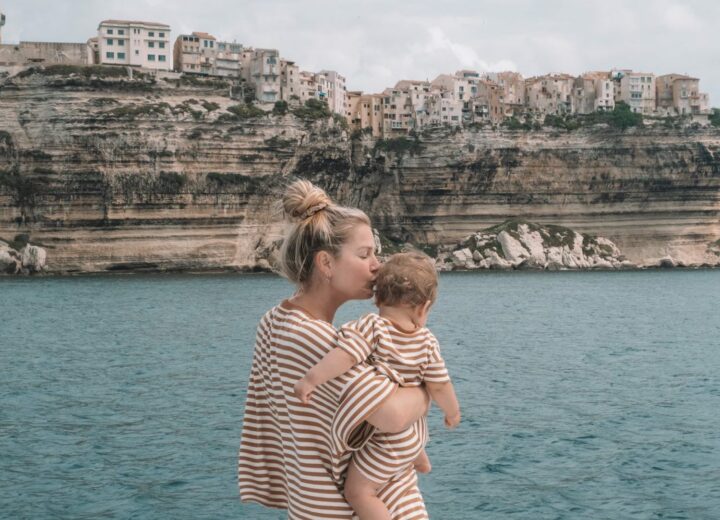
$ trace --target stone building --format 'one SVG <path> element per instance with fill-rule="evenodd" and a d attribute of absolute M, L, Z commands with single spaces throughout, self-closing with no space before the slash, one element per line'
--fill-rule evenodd
<path fill-rule="evenodd" d="M 162 23 L 110 19 L 100 22 L 98 29 L 98 48 L 99 60 L 100 64 L 127 65 L 159 70 L 171 70 L 173 66 L 170 44 L 170 26 Z"/>
<path fill-rule="evenodd" d="M 575 78 L 567 74 L 549 74 L 541 76 L 529 78 L 525 81 L 525 104 L 528 109 L 536 114 L 541 116 L 551 114 L 565 114 L 573 112 L 572 99 L 573 88 L 575 83 Z"/>
<path fill-rule="evenodd" d="M 351 128 L 355 130 L 370 129 L 371 133 L 374 137 L 382 137 L 384 124 L 383 111 L 383 96 L 380 94 L 364 94 L 359 91 L 352 91 L 348 93 L 348 108 L 347 119 Z"/>
<path fill-rule="evenodd" d="M 644 114 L 652 114 L 656 109 L 656 90 L 655 77 L 653 73 L 635 72 L 626 69 L 611 71 L 611 76 L 615 83 L 615 102 L 621 101 L 627 104 L 633 112 Z"/>
<path fill-rule="evenodd" d="M 657 105 L 660 110 L 665 110 L 667 114 L 676 115 L 697 115 L 709 113 L 709 100 L 707 94 L 699 92 L 699 79 L 685 75 L 678 74 L 659 75 L 656 80 L 656 93 Z"/>
<path fill-rule="evenodd" d="M 329 107 L 332 113 L 345 114 L 347 107 L 347 98 L 346 79 L 336 71 L 326 70 L 322 70 L 317 74 L 325 80 L 321 82 L 323 91 Z"/>
<path fill-rule="evenodd" d="M 301 94 L 300 71 L 298 66 L 292 61 L 281 59 L 280 64 L 280 94 L 281 100 L 288 102 L 295 101 L 299 102 L 301 98 Z"/>

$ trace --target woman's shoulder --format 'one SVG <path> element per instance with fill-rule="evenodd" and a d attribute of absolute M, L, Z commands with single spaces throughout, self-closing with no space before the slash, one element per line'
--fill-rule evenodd
<path fill-rule="evenodd" d="M 284 300 L 266 313 L 261 322 L 261 326 L 265 324 L 274 328 L 280 328 L 300 334 L 310 334 L 321 342 L 335 342 L 337 339 L 337 330 L 328 322 L 315 318 L 307 311 L 287 300 Z"/>

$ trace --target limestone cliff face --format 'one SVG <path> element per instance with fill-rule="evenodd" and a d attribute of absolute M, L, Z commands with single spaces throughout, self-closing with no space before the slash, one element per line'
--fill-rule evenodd
<path fill-rule="evenodd" d="M 716 242 L 720 237 L 720 132 L 712 129 L 633 129 L 622 132 L 598 127 L 568 133 L 477 130 L 454 132 L 442 128 L 405 141 L 375 141 L 367 137 L 351 140 L 332 119 L 314 122 L 291 115 L 255 115 L 228 97 L 228 87 L 217 81 L 194 81 L 192 85 L 150 78 L 62 76 L 32 74 L 7 80 L 0 90 L 0 238 L 8 242 L 21 233 L 47 251 L 46 271 L 55 272 L 160 269 L 194 270 L 267 267 L 267 257 L 284 229 L 276 200 L 291 176 L 304 176 L 323 186 L 337 200 L 366 209 L 381 232 L 395 240 L 426 244 L 450 244 L 482 229 L 516 217 L 543 224 L 557 224 L 610 239 L 635 264 L 653 263 L 669 255 L 687 265 L 717 264 Z"/>

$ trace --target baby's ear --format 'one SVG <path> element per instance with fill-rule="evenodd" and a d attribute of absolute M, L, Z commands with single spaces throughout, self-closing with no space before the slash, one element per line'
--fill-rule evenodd
<path fill-rule="evenodd" d="M 423 313 L 425 313 L 429 312 L 430 307 L 432 306 L 433 302 L 432 300 L 427 300 L 423 305 L 422 309 Z"/>

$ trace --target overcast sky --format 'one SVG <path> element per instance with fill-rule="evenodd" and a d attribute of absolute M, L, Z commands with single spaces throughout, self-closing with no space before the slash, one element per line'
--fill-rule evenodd
<path fill-rule="evenodd" d="M 96 34 L 98 22 L 110 18 L 156 21 L 171 25 L 173 40 L 178 34 L 195 31 L 207 31 L 222 40 L 235 41 L 248 46 L 278 48 L 282 57 L 296 61 L 302 70 L 335 69 L 346 77 L 348 89 L 378 92 L 402 79 L 429 79 L 464 68 L 486 71 L 515 70 L 527 77 L 552 72 L 578 74 L 584 71 L 623 68 L 660 75 L 672 72 L 685 73 L 700 78 L 701 91 L 709 93 L 711 105 L 720 107 L 720 39 L 719 34 L 720 2 L 709 0 L 541 0 L 355 0 L 33 0 L 0 0 L 0 8 L 8 18 L 2 34 L 3 44 L 24 41 L 83 42 Z"/>

